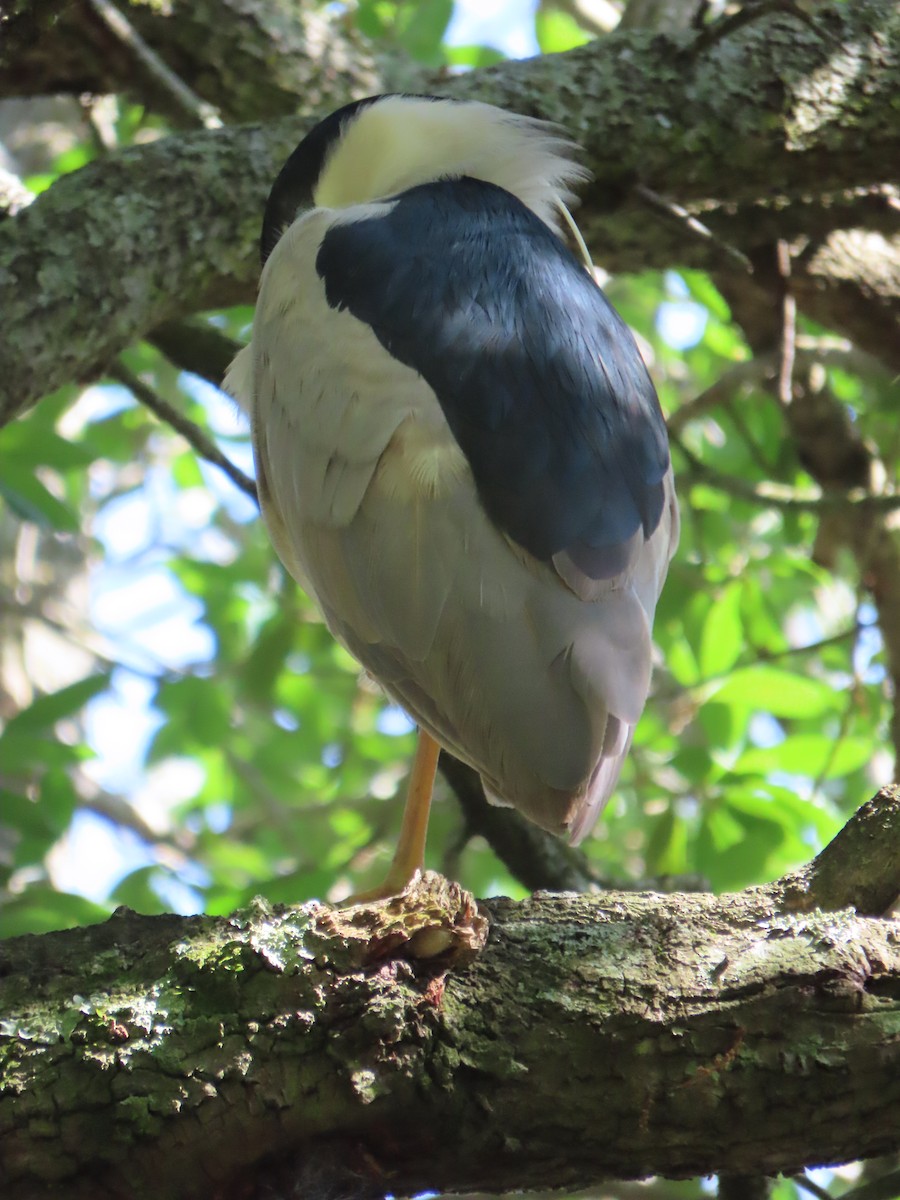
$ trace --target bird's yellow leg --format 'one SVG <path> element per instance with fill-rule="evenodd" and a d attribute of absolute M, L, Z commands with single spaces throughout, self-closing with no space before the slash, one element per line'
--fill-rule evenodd
<path fill-rule="evenodd" d="M 423 868 L 426 838 L 433 788 L 440 749 L 439 744 L 427 733 L 420 728 L 416 752 L 409 780 L 408 789 L 399 838 L 390 869 L 382 884 L 365 892 L 354 894 L 343 903 L 349 905 L 366 903 L 398 896 Z"/>

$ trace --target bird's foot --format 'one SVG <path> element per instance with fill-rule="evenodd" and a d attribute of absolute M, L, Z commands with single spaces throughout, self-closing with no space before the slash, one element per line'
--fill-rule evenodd
<path fill-rule="evenodd" d="M 456 883 L 433 871 L 417 871 L 399 893 L 395 887 L 385 891 L 386 885 L 353 897 L 339 908 L 330 910 L 327 920 L 331 933 L 339 933 L 358 946 L 363 963 L 367 964 L 385 959 L 401 957 L 414 960 L 445 959 L 448 964 L 475 956 L 487 941 L 488 921 L 473 896 Z"/>
<path fill-rule="evenodd" d="M 340 902 L 339 907 L 348 908 L 364 905 L 369 905 L 400 898 L 416 889 L 426 873 L 420 867 L 410 870 L 401 865 L 399 869 L 395 862 L 385 878 L 380 884 L 370 889 L 354 893 Z"/>

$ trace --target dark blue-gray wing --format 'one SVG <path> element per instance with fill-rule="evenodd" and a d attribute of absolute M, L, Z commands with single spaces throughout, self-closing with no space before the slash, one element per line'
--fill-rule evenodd
<path fill-rule="evenodd" d="M 567 247 L 524 205 L 504 190 L 478 180 L 458 179 L 419 186 L 399 196 L 385 214 L 330 227 L 315 262 L 330 304 L 367 323 L 391 355 L 417 371 L 434 390 L 451 430 L 470 463 L 480 500 L 494 524 L 541 561 L 563 553 L 592 580 L 611 579 L 627 567 L 639 528 L 647 540 L 661 521 L 669 457 L 666 430 L 654 389 L 630 331 Z"/>

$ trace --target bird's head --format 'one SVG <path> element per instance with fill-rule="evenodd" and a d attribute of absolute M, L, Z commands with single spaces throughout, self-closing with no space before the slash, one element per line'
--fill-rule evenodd
<path fill-rule="evenodd" d="M 260 251 L 264 262 L 280 237 L 301 212 L 311 208 L 342 208 L 388 198 L 412 187 L 439 179 L 467 176 L 495 184 L 515 195 L 554 229 L 560 216 L 559 206 L 570 199 L 573 186 L 587 178 L 587 172 L 573 160 L 574 146 L 549 124 L 478 102 L 416 95 L 389 94 L 356 101 L 330 115 L 311 130 L 287 160 L 269 195 L 263 227 Z"/>

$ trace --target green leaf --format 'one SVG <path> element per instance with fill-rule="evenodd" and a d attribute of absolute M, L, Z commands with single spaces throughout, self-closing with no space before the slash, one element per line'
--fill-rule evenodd
<path fill-rule="evenodd" d="M 730 704 L 750 710 L 766 712 L 779 717 L 796 718 L 819 717 L 828 712 L 838 710 L 845 701 L 827 683 L 769 665 L 761 665 L 738 669 L 713 693 L 717 702 Z"/>
<path fill-rule="evenodd" d="M 188 488 L 203 487 L 204 481 L 196 454 L 192 451 L 186 451 L 175 458 L 171 465 L 172 477 L 179 488 L 183 490 Z"/>
<path fill-rule="evenodd" d="M 396 4 L 386 3 L 382 0 L 358 0 L 355 12 L 356 24 L 361 33 L 368 38 L 377 39 L 387 34 L 396 17 Z"/>
<path fill-rule="evenodd" d="M 22 519 L 54 531 L 69 533 L 78 532 L 79 520 L 71 508 L 51 493 L 47 488 L 32 472 L 30 468 L 23 468 L 18 464 L 4 461 L 2 478 L 0 478 L 0 496 L 14 513 Z"/>
<path fill-rule="evenodd" d="M 737 582 L 726 587 L 714 602 L 706 617 L 703 628 L 700 652 L 700 676 L 707 677 L 722 674 L 735 664 L 744 646 L 744 636 L 740 610 L 741 606 L 742 588 Z"/>
<path fill-rule="evenodd" d="M 495 65 L 506 60 L 506 56 L 499 50 L 491 46 L 475 45 L 467 45 L 465 46 L 448 46 L 444 48 L 447 63 L 452 66 L 465 67 L 475 69 Z"/>
<path fill-rule="evenodd" d="M 255 644 L 243 667 L 241 674 L 246 695 L 261 702 L 272 698 L 277 678 L 284 669 L 286 661 L 296 640 L 295 621 L 292 614 L 279 611 L 262 628 Z"/>
<path fill-rule="evenodd" d="M 417 61 L 436 67 L 443 63 L 442 40 L 453 14 L 453 0 L 416 0 L 416 3 L 404 5 L 400 10 L 397 29 L 399 44 Z"/>
<path fill-rule="evenodd" d="M 709 276 L 697 271 L 688 270 L 678 272 L 688 287 L 691 298 L 706 307 L 709 312 L 723 322 L 730 322 L 731 314 L 728 304 L 715 286 Z"/>
<path fill-rule="evenodd" d="M 124 905 L 137 912 L 147 914 L 156 914 L 167 912 L 168 908 L 154 886 L 160 874 L 160 868 L 156 866 L 148 866 L 136 870 L 127 875 L 117 884 L 110 897 L 110 903 L 115 906 Z"/>
<path fill-rule="evenodd" d="M 231 701 L 228 692 L 214 681 L 193 676 L 187 676 L 161 684 L 157 694 L 156 705 L 169 719 L 169 723 L 163 726 L 154 739 L 148 759 L 154 761 L 171 754 L 187 753 L 193 749 L 228 745 L 231 732 Z"/>
<path fill-rule="evenodd" d="M 746 828 L 728 809 L 727 805 L 722 805 L 709 812 L 706 821 L 706 826 L 716 851 L 721 853 L 744 841 L 746 834 Z"/>
<path fill-rule="evenodd" d="M 91 924 L 105 920 L 109 914 L 109 908 L 98 905 L 79 895 L 56 891 L 46 884 L 37 884 L 29 887 L 21 894 L 3 903 L 0 909 L 0 939 L 31 933 L 36 934 Z"/>
<path fill-rule="evenodd" d="M 535 18 L 535 32 L 541 52 L 545 54 L 563 52 L 591 41 L 591 35 L 584 30 L 570 14 L 556 9 L 539 8 Z"/>
<path fill-rule="evenodd" d="M 81 442 L 60 437 L 53 429 L 38 421 L 35 415 L 9 424 L 0 431 L 0 448 L 4 461 L 4 475 L 6 475 L 6 463 L 11 460 L 19 466 L 26 464 L 30 466 L 45 465 L 61 471 L 86 468 L 94 461 L 94 454 Z"/>
<path fill-rule="evenodd" d="M 82 745 L 71 746 L 48 737 L 46 731 L 27 732 L 7 726 L 0 738 L 0 762 L 4 772 L 11 775 L 38 776 L 51 767 L 68 767 L 77 765 L 90 755 L 90 751 Z"/>
<path fill-rule="evenodd" d="M 89 701 L 109 687 L 110 673 L 101 673 L 86 678 L 50 694 L 41 696 L 20 712 L 8 722 L 4 736 L 8 733 L 34 733 L 51 728 L 55 723 L 79 711 Z"/>
<path fill-rule="evenodd" d="M 818 734 L 797 734 L 772 747 L 750 749 L 744 752 L 732 768 L 735 774 L 766 774 L 781 772 L 815 778 L 836 778 L 847 775 L 871 762 L 876 747 L 872 738 L 855 736 L 837 739 Z"/>

